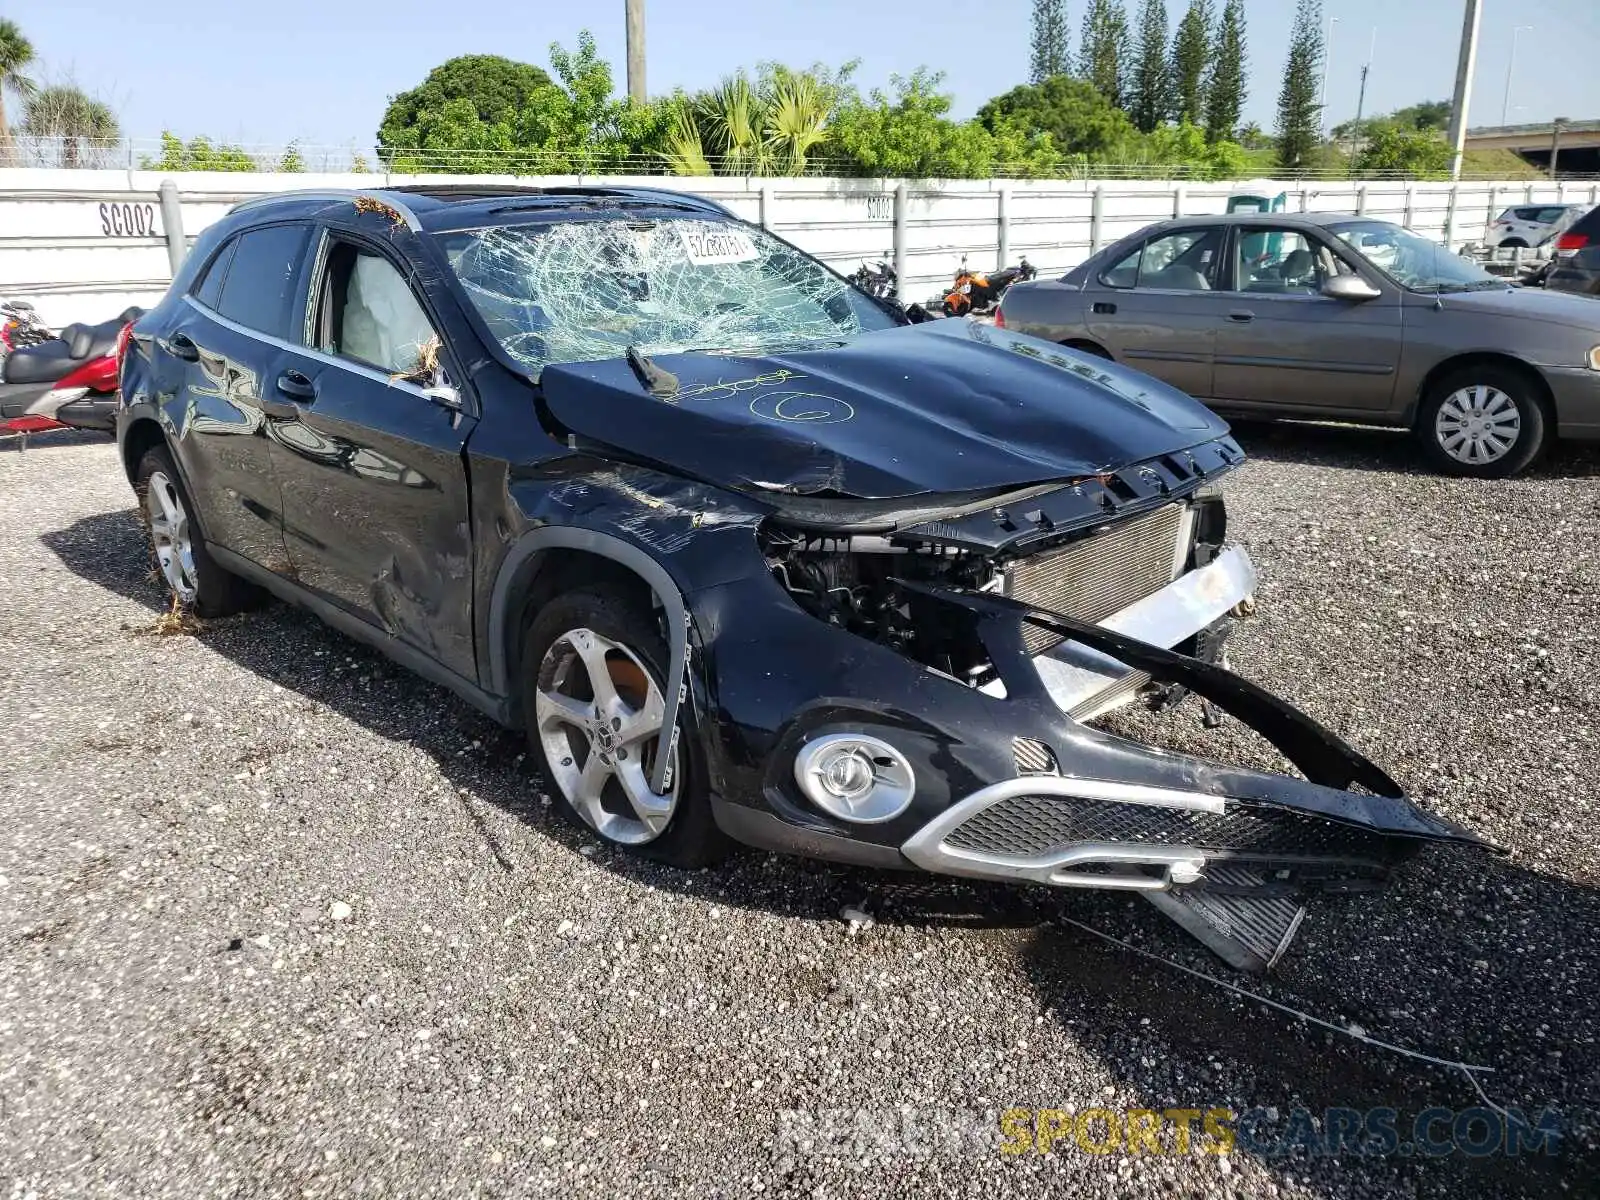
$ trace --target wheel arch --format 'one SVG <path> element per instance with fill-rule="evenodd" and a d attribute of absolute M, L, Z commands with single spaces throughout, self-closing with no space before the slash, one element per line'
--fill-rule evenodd
<path fill-rule="evenodd" d="M 141 417 L 128 425 L 123 435 L 120 447 L 125 473 L 130 483 L 134 481 L 138 465 L 149 450 L 166 442 L 165 434 L 159 422 L 151 417 Z"/>
<path fill-rule="evenodd" d="M 549 598 L 581 583 L 599 581 L 617 584 L 659 605 L 665 613 L 670 661 L 665 699 L 666 707 L 653 787 L 659 790 L 678 726 L 676 717 L 685 689 L 688 653 L 688 611 L 681 591 L 667 571 L 639 546 L 609 534 L 583 528 L 546 526 L 526 533 L 508 550 L 497 573 L 490 599 L 488 638 L 490 691 L 508 698 L 512 720 L 520 719 L 521 701 L 516 681 L 520 678 L 523 631 L 530 615 Z"/>
<path fill-rule="evenodd" d="M 1545 411 L 1547 434 L 1552 439 L 1555 435 L 1555 418 L 1554 397 L 1544 377 L 1534 366 L 1509 353 L 1492 351 L 1474 351 L 1456 355 L 1442 360 L 1431 368 L 1421 382 L 1411 404 L 1407 419 L 1408 424 L 1415 429 L 1425 403 L 1439 384 L 1451 375 L 1466 369 L 1486 366 L 1509 370 L 1519 375 L 1532 385 L 1533 394 Z"/>
<path fill-rule="evenodd" d="M 1094 356 L 1110 361 L 1115 361 L 1111 353 L 1101 344 L 1091 339 L 1083 338 L 1068 338 L 1059 343 L 1065 348 Z"/>

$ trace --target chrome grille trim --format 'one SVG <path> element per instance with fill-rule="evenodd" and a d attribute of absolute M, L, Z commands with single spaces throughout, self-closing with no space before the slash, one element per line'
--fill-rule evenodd
<path fill-rule="evenodd" d="M 1010 563 L 1004 571 L 1004 594 L 1021 602 L 1056 611 L 1085 622 L 1097 623 L 1168 585 L 1181 573 L 1188 549 L 1185 534 L 1193 532 L 1190 506 L 1175 502 L 1145 516 L 1112 524 L 1061 549 Z M 1024 643 L 1029 653 L 1037 655 L 1063 639 L 1039 627 L 1024 625 Z"/>

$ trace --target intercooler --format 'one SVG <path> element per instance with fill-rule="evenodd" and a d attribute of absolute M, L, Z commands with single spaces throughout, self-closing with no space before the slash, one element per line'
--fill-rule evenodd
<path fill-rule="evenodd" d="M 1094 624 L 1170 584 L 1182 570 L 1192 529 L 1189 508 L 1174 502 L 1148 515 L 1109 526 L 1103 532 L 1080 539 L 1059 550 L 1020 560 L 1005 569 L 1003 594 L 1020 602 L 1055 611 Z M 1058 635 L 1034 626 L 1024 625 L 1024 641 L 1029 653 L 1038 655 L 1063 640 Z"/>

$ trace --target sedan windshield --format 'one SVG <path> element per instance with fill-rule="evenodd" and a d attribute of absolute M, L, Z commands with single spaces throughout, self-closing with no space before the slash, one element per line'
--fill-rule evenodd
<path fill-rule="evenodd" d="M 535 376 L 548 364 L 601 360 L 621 356 L 631 347 L 646 355 L 681 351 L 768 352 L 820 343 L 841 343 L 865 332 L 894 326 L 897 319 L 821 265 L 758 228 L 715 219 L 672 218 L 668 219 L 572 219 L 540 224 L 502 226 L 441 235 L 441 242 L 457 278 L 486 325 L 508 354 Z"/>
<path fill-rule="evenodd" d="M 1409 290 L 1430 293 L 1506 288 L 1506 282 L 1489 274 L 1468 259 L 1452 253 L 1444 246 L 1394 224 L 1380 221 L 1352 221 L 1330 226 L 1330 231 L 1359 253 L 1375 267 Z"/>

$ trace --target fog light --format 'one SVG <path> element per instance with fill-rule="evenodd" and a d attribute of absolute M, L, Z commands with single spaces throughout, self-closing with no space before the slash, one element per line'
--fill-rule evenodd
<path fill-rule="evenodd" d="M 890 744 L 874 737 L 834 733 L 806 744 L 796 757 L 793 774 L 806 797 L 828 814 L 856 823 L 886 822 L 904 811 L 914 795 L 914 777 L 908 760 Z"/>

